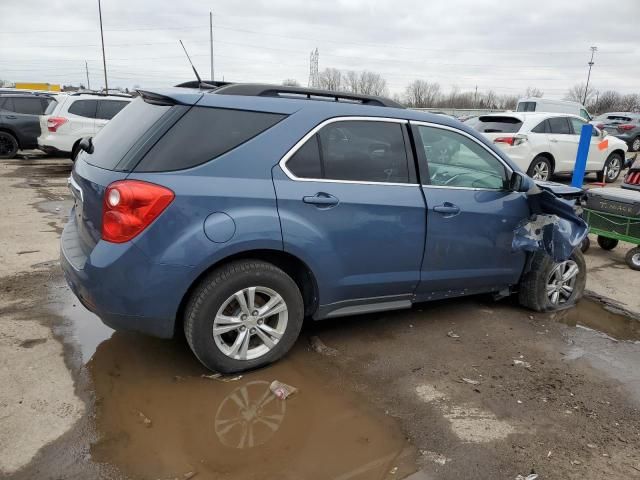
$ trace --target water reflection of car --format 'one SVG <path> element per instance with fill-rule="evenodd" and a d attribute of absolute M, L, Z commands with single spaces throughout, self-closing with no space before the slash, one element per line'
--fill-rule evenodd
<path fill-rule="evenodd" d="M 579 250 L 570 249 L 564 259 L 513 248 L 514 232 L 533 215 L 528 193 L 536 187 L 513 161 L 476 131 L 449 117 L 404 109 L 390 99 L 281 86 L 237 84 L 207 92 L 182 88 L 144 92 L 103 128 L 91 142 L 82 142 L 69 182 L 75 203 L 61 238 L 61 264 L 69 284 L 82 303 L 113 328 L 135 330 L 162 337 L 171 337 L 181 328 L 198 360 L 211 369 L 223 373 L 256 368 L 280 359 L 295 343 L 305 318 L 321 319 L 412 307 L 417 302 L 481 293 L 516 294 L 522 305 L 543 312 L 572 306 L 583 293 L 587 270 Z M 551 194 L 549 202 L 568 208 L 574 220 L 566 228 L 581 238 L 585 226 L 564 203 Z"/>
<path fill-rule="evenodd" d="M 481 132 L 497 146 L 501 148 L 518 166 L 536 180 L 549 180 L 554 173 L 571 173 L 574 169 L 581 129 L 587 122 L 579 116 L 556 113 L 523 113 L 515 112 L 484 115 L 465 123 Z M 606 138 L 607 132 L 594 128 L 585 171 L 596 173 L 599 181 L 613 182 L 617 179 L 625 165 L 625 154 L 628 146 L 622 141 L 612 136 Z"/>

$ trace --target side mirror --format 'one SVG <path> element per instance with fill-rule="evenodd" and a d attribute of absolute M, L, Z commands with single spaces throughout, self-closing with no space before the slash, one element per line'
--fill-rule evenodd
<path fill-rule="evenodd" d="M 511 176 L 509 180 L 509 190 L 515 192 L 526 192 L 530 190 L 532 180 L 524 174 L 520 172 L 514 171 Z"/>
<path fill-rule="evenodd" d="M 94 153 L 94 147 L 92 141 L 92 137 L 83 137 L 80 141 L 78 145 L 80 149 L 90 154 Z"/>

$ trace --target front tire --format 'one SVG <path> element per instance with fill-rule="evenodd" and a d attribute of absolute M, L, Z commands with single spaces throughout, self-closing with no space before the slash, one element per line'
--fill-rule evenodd
<path fill-rule="evenodd" d="M 19 145 L 17 140 L 11 133 L 5 132 L 0 131 L 0 159 L 10 159 L 14 158 L 17 154 L 19 149 Z"/>
<path fill-rule="evenodd" d="M 222 373 L 233 373 L 260 367 L 276 361 L 286 354 L 296 341 L 302 326 L 304 314 L 304 303 L 298 286 L 284 271 L 269 263 L 257 260 L 243 260 L 233 262 L 216 269 L 205 278 L 192 294 L 185 311 L 184 329 L 186 338 L 193 352 L 203 365 L 211 370 Z"/>
<path fill-rule="evenodd" d="M 521 305 L 536 311 L 545 312 L 560 310 L 571 307 L 582 297 L 586 282 L 586 266 L 582 252 L 578 247 L 567 261 L 556 263 L 545 252 L 537 252 L 533 254 L 529 271 L 524 275 L 519 287 L 519 301 Z"/>
<path fill-rule="evenodd" d="M 626 262 L 629 267 L 634 270 L 640 271 L 640 247 L 635 247 L 628 251 L 625 257 Z"/>
<path fill-rule="evenodd" d="M 533 179 L 545 181 L 550 180 L 553 171 L 551 163 L 548 158 L 540 155 L 535 157 L 526 173 Z"/>

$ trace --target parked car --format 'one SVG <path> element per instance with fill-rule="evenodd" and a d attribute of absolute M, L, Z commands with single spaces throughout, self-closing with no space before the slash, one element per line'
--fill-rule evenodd
<path fill-rule="evenodd" d="M 629 151 L 634 152 L 640 151 L 640 113 L 624 112 L 614 112 L 601 115 L 595 118 L 591 123 L 595 125 L 600 129 L 606 131 L 611 135 L 624 141 L 628 144 Z"/>
<path fill-rule="evenodd" d="M 60 154 L 69 155 L 73 160 L 78 152 L 78 144 L 83 137 L 91 137 L 95 135 L 121 110 L 131 101 L 131 97 L 127 95 L 110 95 L 87 93 L 76 93 L 72 94 L 61 94 L 56 97 L 55 102 L 51 103 L 40 121 L 42 133 L 37 142 L 40 149 L 49 154 Z"/>
<path fill-rule="evenodd" d="M 5 93 L 0 95 L 0 158 L 14 158 L 19 150 L 33 149 L 37 148 L 37 139 L 40 134 L 40 123 L 39 116 L 42 115 L 52 101 L 52 96 L 26 93 Z"/>
<path fill-rule="evenodd" d="M 549 255 L 511 248 L 515 232 L 532 213 L 527 192 L 535 186 L 505 154 L 472 129 L 448 117 L 404 109 L 390 99 L 291 87 L 237 84 L 206 92 L 181 88 L 144 92 L 97 134 L 91 143 L 84 140 L 68 183 L 76 201 L 61 237 L 61 262 L 67 281 L 82 303 L 112 328 L 133 330 L 168 338 L 181 328 L 197 358 L 210 369 L 221 372 L 239 371 L 264 365 L 282 357 L 295 343 L 305 317 L 318 319 L 406 308 L 417 302 L 489 292 L 505 296 L 517 290 L 521 304 L 543 312 L 571 306 L 583 293 L 586 271 L 581 251 L 572 248 L 566 261 L 555 262 Z M 441 143 L 457 144 L 457 157 L 442 162 L 431 154 Z M 552 195 L 551 200 L 569 210 L 583 230 L 575 236 L 580 243 L 587 228 L 568 206 Z"/>
<path fill-rule="evenodd" d="M 530 97 L 528 98 L 523 98 L 518 100 L 516 111 L 519 112 L 536 112 L 559 113 L 571 114 L 581 117 L 587 121 L 593 120 L 591 116 L 584 106 L 580 103 L 566 100 L 557 100 L 544 98 Z"/>
<path fill-rule="evenodd" d="M 514 112 L 480 116 L 465 123 L 482 133 L 496 145 L 500 147 L 518 166 L 536 180 L 549 180 L 554 173 L 571 173 L 574 169 L 581 129 L 587 122 L 579 116 L 548 113 L 519 113 Z M 586 168 L 586 172 L 595 172 L 599 180 L 611 183 L 617 179 L 625 165 L 626 143 L 612 136 L 607 136 L 605 141 L 606 132 L 594 127 Z"/>

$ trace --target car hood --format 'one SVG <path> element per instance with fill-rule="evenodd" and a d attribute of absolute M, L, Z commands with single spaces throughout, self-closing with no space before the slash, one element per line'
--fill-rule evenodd
<path fill-rule="evenodd" d="M 584 193 L 584 189 L 577 187 L 570 186 L 555 182 L 538 180 L 534 180 L 535 183 L 540 189 L 548 191 L 552 193 L 556 196 L 562 198 L 567 198 L 571 199 L 578 198 Z"/>

